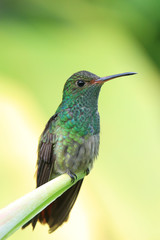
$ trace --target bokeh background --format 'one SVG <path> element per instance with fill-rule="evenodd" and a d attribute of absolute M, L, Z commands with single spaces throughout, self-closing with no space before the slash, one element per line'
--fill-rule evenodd
<path fill-rule="evenodd" d="M 0 206 L 1 208 L 35 188 L 34 174 L 35 170 L 37 145 L 38 139 L 47 121 L 54 113 L 61 100 L 63 86 L 67 78 L 76 71 L 87 70 L 101 76 L 130 71 L 138 72 L 138 75 L 116 79 L 107 83 L 101 91 L 99 102 L 99 110 L 101 118 L 101 140 L 99 156 L 90 175 L 86 177 L 78 198 L 68 221 L 54 233 L 49 236 L 47 226 L 38 225 L 33 233 L 31 227 L 24 230 L 19 230 L 9 238 L 15 240 L 41 239 L 90 240 L 160 240 L 160 123 L 160 74 L 159 70 L 160 62 L 160 11 L 159 1 L 155 0 L 140 1 L 132 0 L 93 0 L 66 1 L 18 0 L 0 0 L 0 187 L 1 191 Z"/>

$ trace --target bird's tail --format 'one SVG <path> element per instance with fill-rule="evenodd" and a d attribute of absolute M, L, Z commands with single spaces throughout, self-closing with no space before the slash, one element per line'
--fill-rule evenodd
<path fill-rule="evenodd" d="M 30 224 L 32 224 L 33 229 L 34 229 L 38 220 L 43 224 L 47 223 L 49 226 L 49 231 L 50 233 L 54 231 L 61 225 L 66 221 L 68 220 L 69 214 L 75 202 L 79 192 L 81 185 L 82 185 L 83 179 L 79 181 L 69 189 L 65 192 L 52 203 L 46 208 L 32 219 L 23 226 L 22 229 L 23 229 Z"/>

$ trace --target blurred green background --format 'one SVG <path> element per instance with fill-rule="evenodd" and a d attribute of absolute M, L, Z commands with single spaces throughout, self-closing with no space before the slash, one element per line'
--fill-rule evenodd
<path fill-rule="evenodd" d="M 160 83 L 159 79 L 160 53 L 160 26 L 159 1 L 155 0 L 140 1 L 112 0 L 55 1 L 29 0 L 0 0 L 0 7 L 0 187 L 1 191 L 0 206 L 1 208 L 35 188 L 34 176 L 38 138 L 47 121 L 54 113 L 61 100 L 63 86 L 67 78 L 75 72 L 81 70 L 87 70 L 101 76 L 130 71 L 138 72 L 138 75 L 116 79 L 107 83 L 101 91 L 99 102 L 99 110 L 101 118 L 101 140 L 99 156 L 90 175 L 85 180 L 76 203 L 71 213 L 69 221 L 54 233 L 49 235 L 47 226 L 38 225 L 33 233 L 30 226 L 24 230 L 19 230 L 9 238 L 15 240 L 41 239 L 90 240 L 160 240 L 160 134 Z"/>

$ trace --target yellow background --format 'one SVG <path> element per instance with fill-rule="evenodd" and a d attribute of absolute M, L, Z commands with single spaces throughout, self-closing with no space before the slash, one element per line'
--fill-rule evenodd
<path fill-rule="evenodd" d="M 30 226 L 24 230 L 19 230 L 9 238 L 13 240 L 43 239 L 88 240 L 160 240 L 160 111 L 160 91 L 159 70 L 160 60 L 159 56 L 158 27 L 159 15 L 156 1 L 111 1 L 47 1 L 2 1 L 0 6 L 0 187 L 1 191 L 0 204 L 1 208 L 35 188 L 35 181 L 34 177 L 38 139 L 47 121 L 54 113 L 61 100 L 63 86 L 67 78 L 75 72 L 81 70 L 88 70 L 100 76 L 104 76 L 129 71 L 136 71 L 138 75 L 116 79 L 105 84 L 101 90 L 99 102 L 99 110 L 101 118 L 100 152 L 98 158 L 90 175 L 86 177 L 77 201 L 71 213 L 69 221 L 54 233 L 49 235 L 47 226 L 38 225 L 33 233 Z"/>

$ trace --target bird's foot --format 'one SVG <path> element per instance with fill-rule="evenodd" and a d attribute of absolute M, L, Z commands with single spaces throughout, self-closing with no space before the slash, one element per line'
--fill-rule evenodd
<path fill-rule="evenodd" d="M 90 169 L 88 167 L 85 171 L 86 176 L 90 173 Z"/>
<path fill-rule="evenodd" d="M 67 172 L 67 173 L 70 177 L 71 178 L 71 182 L 74 183 L 74 182 L 77 178 L 77 175 L 68 169 Z"/>

